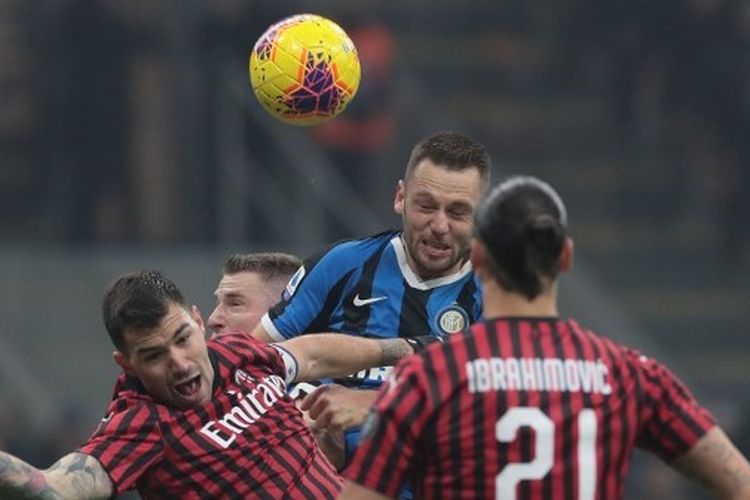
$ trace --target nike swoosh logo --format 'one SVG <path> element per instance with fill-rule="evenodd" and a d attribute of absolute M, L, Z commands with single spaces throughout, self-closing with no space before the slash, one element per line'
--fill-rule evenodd
<path fill-rule="evenodd" d="M 361 307 L 367 305 L 384 300 L 385 300 L 389 297 L 385 296 L 375 297 L 365 299 L 361 299 L 357 293 L 353 300 L 353 305 L 356 307 Z"/>

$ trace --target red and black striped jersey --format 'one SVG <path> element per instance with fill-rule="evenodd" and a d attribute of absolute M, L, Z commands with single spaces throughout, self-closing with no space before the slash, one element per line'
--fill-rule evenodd
<path fill-rule="evenodd" d="M 504 318 L 477 323 L 467 332 L 451 336 L 445 344 L 436 344 L 400 363 L 390 381 L 384 385 L 368 420 L 361 445 L 344 477 L 386 495 L 394 496 L 405 480 L 412 480 L 417 497 L 436 498 L 570 499 L 623 498 L 625 481 L 634 447 L 643 447 L 670 461 L 689 449 L 715 424 L 712 416 L 696 402 L 684 385 L 663 365 L 619 344 L 581 328 L 575 321 L 552 318 Z"/>
<path fill-rule="evenodd" d="M 126 377 L 101 423 L 92 436 L 78 451 L 96 457 L 112 480 L 115 494 L 136 488 L 144 498 L 335 498 L 341 487 L 342 480 L 333 467 L 319 450 L 299 411 L 286 393 L 285 366 L 278 350 L 243 335 L 225 335 L 208 341 L 209 356 L 215 372 L 212 400 L 196 408 L 178 410 L 156 403 L 135 378 Z"/>

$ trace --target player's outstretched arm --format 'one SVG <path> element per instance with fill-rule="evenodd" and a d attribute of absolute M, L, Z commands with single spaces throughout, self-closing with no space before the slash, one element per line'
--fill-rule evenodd
<path fill-rule="evenodd" d="M 381 366 L 388 366 L 393 365 L 401 359 L 414 353 L 414 350 L 408 342 L 402 338 L 382 339 L 373 339 L 341 334 L 313 334 L 297 337 L 277 344 L 291 353 L 296 359 L 298 363 L 296 381 L 308 381 L 331 377 L 343 377 L 361 370 Z"/>
<path fill-rule="evenodd" d="M 273 342 L 274 340 L 266 330 L 260 321 L 255 328 L 251 333 L 251 336 L 257 340 L 266 343 Z"/>
<path fill-rule="evenodd" d="M 0 498 L 8 499 L 106 499 L 112 495 L 112 485 L 108 475 L 96 459 L 88 455 L 80 453 L 70 453 L 59 460 L 49 468 L 45 470 L 41 470 L 5 452 L 0 452 Z"/>
<path fill-rule="evenodd" d="M 723 431 L 718 427 L 714 427 L 687 452 L 673 461 L 672 466 L 686 476 L 703 484 L 709 488 L 722 499 L 750 500 L 750 465 L 747 460 L 732 443 Z"/>

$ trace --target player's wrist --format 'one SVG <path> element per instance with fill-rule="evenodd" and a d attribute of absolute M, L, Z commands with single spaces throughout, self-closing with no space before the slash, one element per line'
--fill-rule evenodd
<path fill-rule="evenodd" d="M 426 348 L 431 344 L 435 342 L 441 342 L 444 340 L 440 337 L 429 335 L 421 335 L 423 336 L 408 337 L 404 337 L 404 339 L 411 348 L 415 354 L 422 351 Z"/>

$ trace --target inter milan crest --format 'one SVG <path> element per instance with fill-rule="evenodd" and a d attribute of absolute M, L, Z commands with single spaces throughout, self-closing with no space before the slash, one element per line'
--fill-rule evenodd
<path fill-rule="evenodd" d="M 469 317 L 467 313 L 463 308 L 456 304 L 453 304 L 440 310 L 436 316 L 436 330 L 443 335 L 457 333 L 463 331 L 469 324 Z"/>

